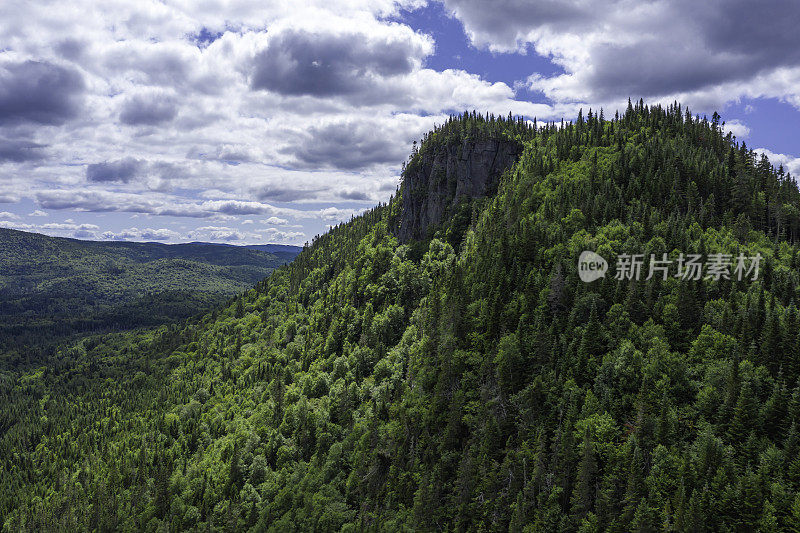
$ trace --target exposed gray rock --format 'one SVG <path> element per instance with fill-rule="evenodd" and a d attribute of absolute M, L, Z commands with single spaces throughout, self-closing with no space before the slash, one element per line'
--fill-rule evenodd
<path fill-rule="evenodd" d="M 493 194 L 496 190 L 501 174 L 516 162 L 523 148 L 515 141 L 486 139 L 475 141 L 466 140 L 458 144 L 453 144 L 422 150 L 409 165 L 406 170 L 401 188 L 402 194 L 402 211 L 398 237 L 401 242 L 425 237 L 428 228 L 440 224 L 463 198 L 478 198 Z"/>

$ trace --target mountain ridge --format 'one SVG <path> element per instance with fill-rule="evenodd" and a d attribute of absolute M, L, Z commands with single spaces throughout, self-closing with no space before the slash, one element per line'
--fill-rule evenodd
<path fill-rule="evenodd" d="M 424 239 L 399 242 L 405 192 L 320 236 L 293 261 L 226 306 L 182 326 L 165 326 L 150 332 L 99 337 L 61 349 L 52 370 L 2 376 L 0 392 L 8 399 L 0 420 L 0 511 L 7 530 L 35 530 L 54 523 L 65 529 L 217 529 L 291 531 L 514 531 L 791 530 L 800 526 L 800 320 L 795 303 L 798 292 L 800 193 L 795 182 L 724 133 L 717 119 L 698 118 L 677 104 L 665 108 L 638 103 L 609 121 L 591 112 L 571 124 L 538 126 L 524 141 L 519 159 L 499 177 L 497 193 L 469 202 L 469 216 L 444 216 Z M 577 259 L 585 249 L 610 259 L 621 254 L 740 253 L 765 257 L 758 280 L 617 279 L 610 275 L 588 285 L 578 278 Z M 473 114 L 460 128 L 483 128 Z"/>

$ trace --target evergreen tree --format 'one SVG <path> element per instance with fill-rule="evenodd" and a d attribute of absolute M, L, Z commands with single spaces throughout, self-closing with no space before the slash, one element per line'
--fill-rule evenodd
<path fill-rule="evenodd" d="M 583 440 L 583 449 L 582 458 L 578 468 L 575 484 L 572 496 L 572 513 L 579 524 L 594 509 L 596 478 L 598 469 L 593 443 L 590 434 L 588 425 L 584 431 Z"/>

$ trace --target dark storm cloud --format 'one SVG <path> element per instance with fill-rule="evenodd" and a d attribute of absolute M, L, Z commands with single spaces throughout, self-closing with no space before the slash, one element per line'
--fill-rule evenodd
<path fill-rule="evenodd" d="M 422 48 L 411 40 L 371 39 L 364 35 L 356 33 L 338 35 L 328 34 L 314 34 L 304 31 L 289 30 L 273 37 L 266 49 L 257 54 L 251 80 L 251 88 L 269 90 L 280 94 L 293 96 L 308 95 L 320 97 L 353 94 L 361 91 L 368 87 L 373 76 L 391 76 L 409 73 L 414 69 L 414 60 L 423 54 Z"/>
<path fill-rule="evenodd" d="M 256 191 L 256 195 L 259 200 L 270 200 L 280 202 L 289 202 L 312 199 L 320 192 L 325 189 L 318 188 L 312 189 L 295 188 L 276 186 L 265 186 Z"/>
<path fill-rule="evenodd" d="M 309 128 L 300 141 L 281 151 L 294 157 L 299 166 L 316 169 L 329 168 L 348 170 L 356 170 L 365 168 L 375 164 L 400 162 L 405 155 L 406 147 L 375 127 L 353 122 L 349 122 Z"/>
<path fill-rule="evenodd" d="M 596 98 L 607 99 L 629 96 L 658 96 L 691 91 L 730 81 L 735 81 L 752 76 L 753 70 L 742 68 L 741 61 L 731 57 L 722 57 L 718 58 L 698 55 L 692 48 L 672 49 L 668 55 L 664 53 L 663 43 L 649 43 L 623 47 L 615 46 L 606 46 L 598 47 L 593 50 L 593 71 L 587 78 Z"/>
<path fill-rule="evenodd" d="M 506 0 L 495 3 L 489 10 L 483 0 L 445 0 L 446 8 L 459 19 L 478 44 L 488 44 L 508 48 L 530 39 L 553 55 L 553 59 L 562 64 L 588 98 L 603 100 L 633 96 L 660 96 L 713 88 L 725 83 L 744 82 L 759 74 L 778 68 L 800 66 L 800 48 L 796 41 L 796 27 L 800 17 L 800 3 L 793 0 L 771 0 L 755 3 L 749 0 L 711 0 L 704 2 L 689 0 L 656 1 L 634 5 L 613 0 L 590 3 L 574 0 L 563 2 L 546 1 L 533 3 L 526 0 Z M 580 37 L 580 41 L 568 42 L 562 38 L 568 35 Z M 593 32 L 602 32 L 603 39 L 592 39 Z M 585 62 L 575 62 L 572 56 L 587 57 Z M 613 38 L 623 36 L 620 43 Z M 557 43 L 552 49 L 546 45 Z"/>
<path fill-rule="evenodd" d="M 264 212 L 264 206 L 255 203 L 249 202 L 226 201 L 218 201 L 214 203 L 214 208 L 216 212 L 231 215 L 245 215 L 260 214 Z"/>
<path fill-rule="evenodd" d="M 514 46 L 517 36 L 525 33 L 532 27 L 546 27 L 557 29 L 568 27 L 573 29 L 591 21 L 590 6 L 573 1 L 553 0 L 543 0 L 535 2 L 528 0 L 504 0 L 492 3 L 490 7 L 485 0 L 445 0 L 445 5 L 465 26 L 466 30 L 490 37 L 493 42 L 507 46 Z"/>
<path fill-rule="evenodd" d="M 139 160 L 130 157 L 119 160 L 92 164 L 87 166 L 86 177 L 88 181 L 97 182 L 129 182 L 138 175 L 139 175 L 143 168 L 143 163 Z"/>
<path fill-rule="evenodd" d="M 800 3 L 794 0 L 763 0 L 755 3 L 750 0 L 728 0 L 724 3 L 719 1 L 711 3 L 716 9 L 704 11 L 702 23 L 706 31 L 706 43 L 714 50 L 720 53 L 725 52 L 738 54 L 743 57 L 763 62 L 765 66 L 774 66 L 788 63 L 793 64 L 800 62 L 800 48 L 797 41 L 797 27 L 800 20 Z"/>
<path fill-rule="evenodd" d="M 42 124 L 61 124 L 77 115 L 81 108 L 85 87 L 84 80 L 78 71 L 43 61 L 26 61 L 0 65 L 0 124 L 11 124 L 28 122 Z"/>
<path fill-rule="evenodd" d="M 24 140 L 20 140 L 0 138 L 0 162 L 8 161 L 17 162 L 24 162 L 41 160 L 44 156 L 43 150 L 46 145 Z"/>
<path fill-rule="evenodd" d="M 152 94 L 150 95 L 137 95 L 126 100 L 122 107 L 120 114 L 120 121 L 129 125 L 155 125 L 173 120 L 177 114 L 177 106 L 172 98 L 162 95 Z"/>
<path fill-rule="evenodd" d="M 658 96 L 698 90 L 729 82 L 744 81 L 761 72 L 784 66 L 800 65 L 800 50 L 793 32 L 800 15 L 800 3 L 775 0 L 758 3 L 759 19 L 770 20 L 769 24 L 754 23 L 752 16 L 754 6 L 750 1 L 736 0 L 723 3 L 691 4 L 687 2 L 682 6 L 686 13 L 697 12 L 685 25 L 691 29 L 685 39 L 673 40 L 671 32 L 663 32 L 658 39 L 649 39 L 626 46 L 597 46 L 592 51 L 593 74 L 588 78 L 598 97 L 608 98 L 630 95 L 651 95 Z"/>
<path fill-rule="evenodd" d="M 370 199 L 366 193 L 362 191 L 343 191 L 338 194 L 341 199 L 349 200 L 366 201 Z"/>

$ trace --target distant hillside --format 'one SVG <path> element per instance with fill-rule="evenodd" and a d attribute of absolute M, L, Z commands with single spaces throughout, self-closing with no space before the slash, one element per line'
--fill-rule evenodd
<path fill-rule="evenodd" d="M 188 243 L 194 245 L 206 245 L 210 244 L 213 246 L 227 246 L 251 249 L 265 251 L 273 254 L 280 258 L 284 258 L 291 260 L 302 251 L 303 247 L 291 245 L 269 244 L 247 245 L 242 246 L 226 244 L 216 244 L 201 242 Z"/>
<path fill-rule="evenodd" d="M 295 257 L 301 252 L 303 248 L 298 246 L 269 244 L 264 245 L 247 245 L 246 248 L 264 251 L 271 253 L 279 257 L 291 257 L 292 260 Z"/>
<path fill-rule="evenodd" d="M 291 261 L 300 249 L 273 245 L 279 253 L 254 248 L 202 243 L 175 244 L 124 242 L 98 242 L 54 237 L 8 229 L 0 228 L 0 346 L 19 346 L 39 344 L 41 340 L 80 332 L 137 327 L 182 319 L 223 303 L 229 297 L 250 287 L 277 267 Z"/>

